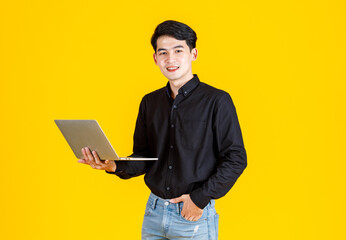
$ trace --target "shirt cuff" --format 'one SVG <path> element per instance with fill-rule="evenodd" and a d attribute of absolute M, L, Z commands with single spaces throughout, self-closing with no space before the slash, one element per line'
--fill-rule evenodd
<path fill-rule="evenodd" d="M 190 193 L 190 197 L 192 201 L 193 201 L 195 205 L 201 209 L 204 209 L 208 204 L 212 198 L 204 195 L 202 191 L 202 188 L 199 188 L 194 190 Z"/>

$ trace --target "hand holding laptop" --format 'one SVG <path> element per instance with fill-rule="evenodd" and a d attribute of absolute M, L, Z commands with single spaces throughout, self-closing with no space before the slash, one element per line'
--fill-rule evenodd
<path fill-rule="evenodd" d="M 119 157 L 108 140 L 106 136 L 99 125 L 96 120 L 54 120 L 61 132 L 64 136 L 74 153 L 77 158 L 86 160 L 80 162 L 88 164 L 91 163 L 98 167 L 105 167 L 107 166 L 101 165 L 102 161 L 97 161 L 93 156 L 90 149 L 95 150 L 97 153 L 98 159 L 108 159 L 108 163 L 110 160 L 125 161 L 154 161 L 159 159 L 156 157 Z M 90 160 L 86 151 L 86 154 L 81 153 L 80 149 L 87 147 L 90 154 Z"/>
<path fill-rule="evenodd" d="M 116 164 L 115 161 L 107 160 L 100 160 L 100 159 L 96 151 L 91 152 L 89 148 L 87 147 L 81 149 L 83 155 L 83 159 L 79 159 L 78 162 L 81 163 L 90 165 L 93 169 L 104 170 L 108 171 L 109 172 L 115 172 L 116 168 Z"/>

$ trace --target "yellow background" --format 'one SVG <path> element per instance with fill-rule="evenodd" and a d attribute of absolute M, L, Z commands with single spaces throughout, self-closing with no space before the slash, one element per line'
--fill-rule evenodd
<path fill-rule="evenodd" d="M 346 140 L 346 69 L 346 10 L 345 1 L 160 1 L 23 1 L 0 1 L 0 117 L 1 146 L 0 181 L 1 187 L 0 206 L 0 239 L 139 239 L 144 208 L 149 192 L 141 177 L 125 181 L 78 163 L 53 120 L 58 119 L 97 119 L 120 155 L 131 154 L 133 131 L 140 101 L 145 94 L 165 85 L 167 81 L 153 62 L 150 38 L 157 24 L 170 18 L 190 25 L 197 32 L 199 56 L 192 69 L 205 82 L 230 93 L 236 106 L 248 155 L 248 167 L 228 195 L 216 201 L 220 216 L 219 239 L 288 239 L 330 239 L 337 240 L 346 239 L 346 162 L 345 146 Z"/>

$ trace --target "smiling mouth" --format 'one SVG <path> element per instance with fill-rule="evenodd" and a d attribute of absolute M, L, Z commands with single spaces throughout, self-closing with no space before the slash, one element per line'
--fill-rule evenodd
<path fill-rule="evenodd" d="M 167 71 L 172 72 L 177 71 L 175 70 L 179 69 L 179 67 L 167 67 L 167 69 L 166 67 Z"/>

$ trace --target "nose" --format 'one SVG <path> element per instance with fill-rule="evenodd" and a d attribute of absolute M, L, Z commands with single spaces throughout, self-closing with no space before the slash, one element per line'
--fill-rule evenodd
<path fill-rule="evenodd" d="M 175 58 L 174 54 L 170 53 L 167 53 L 166 60 L 167 63 L 173 63 L 175 59 Z"/>

